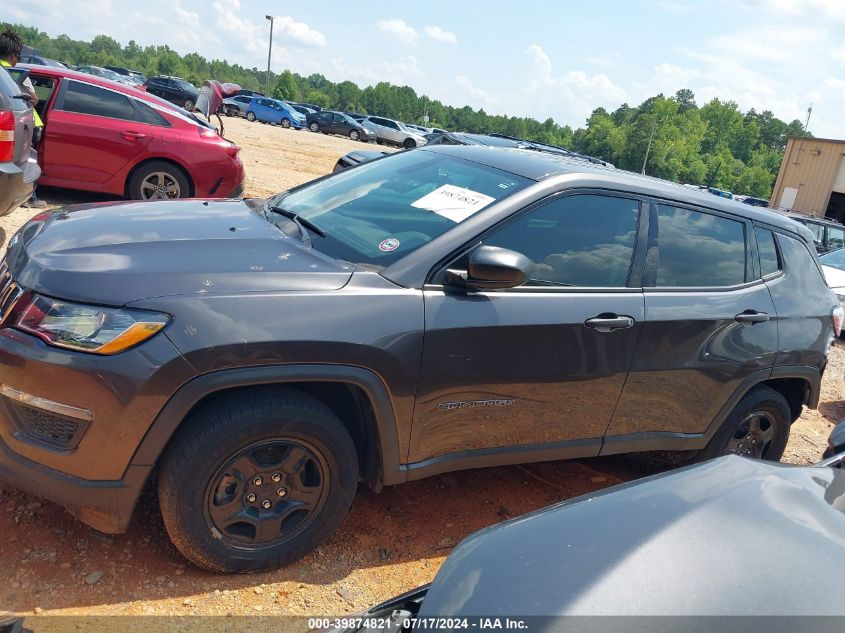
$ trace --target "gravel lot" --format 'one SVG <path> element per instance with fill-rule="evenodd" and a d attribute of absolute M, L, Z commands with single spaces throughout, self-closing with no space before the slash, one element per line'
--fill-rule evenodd
<path fill-rule="evenodd" d="M 128 533 L 114 537 L 102 535 L 83 526 L 60 508 L 0 484 L 0 551 L 4 580 L 0 585 L 0 608 L 28 614 L 104 615 L 230 615 L 337 615 L 355 611 L 431 580 L 442 562 L 459 540 L 478 529 L 570 497 L 656 472 L 665 467 L 654 455 L 638 455 L 465 471 L 387 489 L 378 495 L 361 488 L 349 516 L 331 541 L 295 565 L 277 571 L 252 575 L 214 575 L 189 567 L 169 544 L 162 529 L 153 492 L 145 493 Z M 365 145 L 344 139 L 226 119 L 227 135 L 240 145 L 247 172 L 247 196 L 265 196 L 331 171 L 338 156 L 353 149 L 368 149 Z M 833 422 L 845 416 L 845 352 L 839 344 L 833 349 L 823 385 L 822 402 L 818 411 L 807 411 L 793 427 L 785 462 L 810 464 L 820 457 Z M 45 188 L 41 195 L 52 204 L 97 201 L 105 198 Z M 34 213 L 21 208 L 0 221 L 2 243 Z"/>

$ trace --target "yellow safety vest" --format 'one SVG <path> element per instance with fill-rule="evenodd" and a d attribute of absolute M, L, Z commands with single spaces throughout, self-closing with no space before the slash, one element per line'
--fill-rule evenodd
<path fill-rule="evenodd" d="M 43 123 L 37 111 L 33 107 L 33 114 L 34 122 L 35 126 L 39 128 L 43 127 Z M 0 60 L 0 65 L 7 68 L 12 67 L 11 64 L 4 60 Z"/>

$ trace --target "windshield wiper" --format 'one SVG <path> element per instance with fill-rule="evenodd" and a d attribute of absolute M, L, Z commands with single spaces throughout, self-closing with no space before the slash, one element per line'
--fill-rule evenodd
<path fill-rule="evenodd" d="M 306 218 L 302 218 L 296 213 L 278 206 L 273 205 L 267 207 L 269 211 L 282 216 L 292 221 L 298 228 L 303 241 L 309 248 L 312 246 L 310 236 L 306 229 L 310 230 L 314 233 L 321 237 L 326 237 L 326 232 L 322 229 Z"/>

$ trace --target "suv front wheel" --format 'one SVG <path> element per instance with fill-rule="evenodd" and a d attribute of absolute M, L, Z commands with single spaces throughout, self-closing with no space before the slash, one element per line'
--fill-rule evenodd
<path fill-rule="evenodd" d="M 760 385 L 749 391 L 739 402 L 707 445 L 697 457 L 701 461 L 729 454 L 733 454 L 777 462 L 782 457 L 789 437 L 792 417 L 789 405 L 783 395 L 767 386 Z"/>
<path fill-rule="evenodd" d="M 332 535 L 349 509 L 355 494 L 358 477 L 357 453 L 351 437 L 331 410 L 313 397 L 293 389 L 261 388 L 223 399 L 214 399 L 192 415 L 181 427 L 165 455 L 158 485 L 159 498 L 164 524 L 174 545 L 187 559 L 202 568 L 218 572 L 248 572 L 279 567 L 297 561 Z"/>

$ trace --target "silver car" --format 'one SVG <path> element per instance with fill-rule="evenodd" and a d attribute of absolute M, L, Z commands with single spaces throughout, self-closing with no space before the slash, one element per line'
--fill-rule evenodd
<path fill-rule="evenodd" d="M 24 92 L 19 84 L 7 70 L 0 65 L 0 216 L 8 214 L 31 196 L 35 182 L 41 173 L 32 144 L 34 127 L 33 111 L 28 102 L 20 97 Z M 21 81 L 26 78 L 27 71 L 12 69 Z"/>
<path fill-rule="evenodd" d="M 245 117 L 253 96 L 243 95 L 236 95 L 236 96 L 224 99 L 221 106 L 223 113 L 228 116 L 234 116 Z"/>
<path fill-rule="evenodd" d="M 376 116 L 368 116 L 361 124 L 375 131 L 379 143 L 399 146 L 408 149 L 424 145 L 428 142 L 422 134 L 407 127 L 401 122 Z"/>

